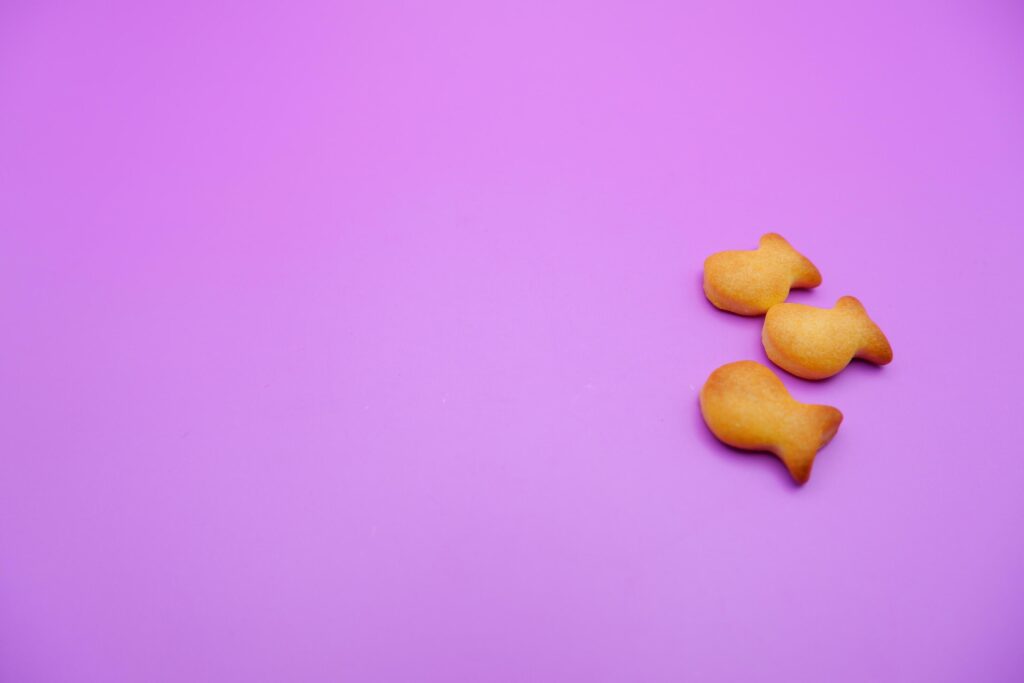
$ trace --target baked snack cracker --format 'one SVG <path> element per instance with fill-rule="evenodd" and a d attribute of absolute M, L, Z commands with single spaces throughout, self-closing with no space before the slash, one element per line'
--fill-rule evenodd
<path fill-rule="evenodd" d="M 705 294 L 710 302 L 719 309 L 747 316 L 762 315 L 774 305 L 785 301 L 791 288 L 813 288 L 821 284 L 822 278 L 817 268 L 805 257 L 798 252 L 779 234 L 770 233 L 762 236 L 756 250 L 719 252 L 710 256 L 705 260 L 703 286 Z"/>
<path fill-rule="evenodd" d="M 816 453 L 833 438 L 843 418 L 841 411 L 829 406 L 805 404 L 793 399 L 780 379 L 768 368 L 754 361 L 740 361 L 724 365 L 713 372 L 700 391 L 700 406 L 706 424 L 716 437 L 727 444 L 742 449 L 772 452 L 784 463 L 794 480 L 800 484 L 808 482 Z"/>
<path fill-rule="evenodd" d="M 766 317 L 762 333 L 762 341 L 768 357 L 778 366 L 799 377 L 806 379 L 823 379 L 841 372 L 853 358 L 860 358 L 879 365 L 886 365 L 893 360 L 893 351 L 886 337 L 878 326 L 870 318 L 861 303 L 855 297 L 843 296 L 831 310 L 790 302 L 771 307 Z"/>

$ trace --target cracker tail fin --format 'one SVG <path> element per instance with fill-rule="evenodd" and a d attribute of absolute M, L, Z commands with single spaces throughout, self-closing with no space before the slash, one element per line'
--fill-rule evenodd
<path fill-rule="evenodd" d="M 794 248 L 787 240 L 777 233 L 767 233 L 760 238 L 759 249 L 784 254 L 786 259 L 791 265 L 793 270 L 792 283 L 792 288 L 813 288 L 819 286 L 822 282 L 822 277 L 819 271 L 813 263 Z"/>
<path fill-rule="evenodd" d="M 779 448 L 777 455 L 782 461 L 796 483 L 803 486 L 809 479 L 817 453 L 830 442 L 837 432 L 843 419 L 842 413 L 834 407 L 822 405 L 810 405 L 802 429 L 793 435 L 793 438 Z"/>
<path fill-rule="evenodd" d="M 844 310 L 858 318 L 861 342 L 856 353 L 856 357 L 878 365 L 885 365 L 893 361 L 893 350 L 887 338 L 880 328 L 868 315 L 864 307 L 859 300 L 851 296 L 844 296 L 839 299 L 835 308 L 839 310 Z"/>
<path fill-rule="evenodd" d="M 778 455 L 779 459 L 783 462 L 794 481 L 799 485 L 806 484 L 810 477 L 814 461 L 817 451 L 804 447 L 787 447 L 780 449 Z"/>
<path fill-rule="evenodd" d="M 869 325 L 865 327 L 862 345 L 857 354 L 858 357 L 878 365 L 887 365 L 893 361 L 893 350 L 888 340 L 877 324 L 869 320 Z"/>

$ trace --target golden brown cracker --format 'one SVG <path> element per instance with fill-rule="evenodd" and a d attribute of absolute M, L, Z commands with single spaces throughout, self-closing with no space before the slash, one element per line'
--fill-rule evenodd
<path fill-rule="evenodd" d="M 805 404 L 794 399 L 777 376 L 765 366 L 753 361 L 739 361 L 722 366 L 713 372 L 700 391 L 700 405 L 705 422 L 714 435 L 726 444 L 742 449 L 772 452 L 784 463 L 794 480 L 800 484 L 808 482 L 816 453 L 829 442 L 837 431 L 843 418 L 841 411 L 829 406 Z"/>
<path fill-rule="evenodd" d="M 708 300 L 719 309 L 742 315 L 752 316 L 765 314 L 772 306 L 784 302 L 791 288 L 812 288 L 822 284 L 821 274 L 811 261 L 798 252 L 780 234 L 768 233 L 761 237 L 758 248 L 754 250 L 723 251 L 710 256 L 705 260 L 703 287 Z"/>
<path fill-rule="evenodd" d="M 892 349 L 886 337 L 868 315 L 862 304 L 854 297 L 846 296 L 839 299 L 834 308 L 826 309 L 801 304 L 785 303 L 771 307 L 765 319 L 762 334 L 762 341 L 768 357 L 778 366 L 799 377 L 806 379 L 823 379 L 841 372 L 853 358 L 860 358 L 879 365 L 886 365 L 894 359 Z"/>

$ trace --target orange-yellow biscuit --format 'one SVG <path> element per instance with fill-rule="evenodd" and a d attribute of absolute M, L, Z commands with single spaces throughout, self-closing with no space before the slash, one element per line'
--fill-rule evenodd
<path fill-rule="evenodd" d="M 705 260 L 703 286 L 705 294 L 711 303 L 719 309 L 747 316 L 762 315 L 775 305 L 785 301 L 791 288 L 813 288 L 821 284 L 822 278 L 817 268 L 805 257 L 798 252 L 779 234 L 770 233 L 762 236 L 757 250 L 720 252 L 712 255 Z"/>
<path fill-rule="evenodd" d="M 700 391 L 700 406 L 706 424 L 718 439 L 737 448 L 772 452 L 783 462 L 796 482 L 803 484 L 809 479 L 815 456 L 835 435 L 843 418 L 842 412 L 830 406 L 805 404 L 793 399 L 780 379 L 768 368 L 754 361 L 739 361 L 722 366 L 713 372 Z"/>
<path fill-rule="evenodd" d="M 768 357 L 778 366 L 799 377 L 807 379 L 823 379 L 840 373 L 855 356 L 879 365 L 886 365 L 893 360 L 893 350 L 879 327 L 870 319 L 861 303 L 855 297 L 843 296 L 831 310 L 789 302 L 771 308 L 766 317 L 762 333 L 762 341 Z"/>

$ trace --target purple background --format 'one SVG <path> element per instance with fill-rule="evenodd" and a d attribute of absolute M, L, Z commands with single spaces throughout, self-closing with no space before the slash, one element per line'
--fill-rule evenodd
<path fill-rule="evenodd" d="M 155 681 L 1024 681 L 1024 483 L 1020 285 L 1024 222 L 1024 7 L 1015 2 L 691 3 L 188 3 L 55 6 L 6 0 L 0 15 L 0 680 L 13 683 Z M 765 230 L 779 230 L 822 269 L 824 286 L 793 298 L 822 305 L 856 294 L 891 338 L 897 360 L 882 370 L 859 364 L 824 384 L 784 379 L 798 399 L 835 404 L 847 417 L 805 489 L 795 488 L 774 458 L 729 451 L 710 438 L 697 413 L 697 389 L 718 364 L 762 356 L 759 321 L 714 312 L 698 288 L 703 257 L 722 248 L 751 248 Z"/>

